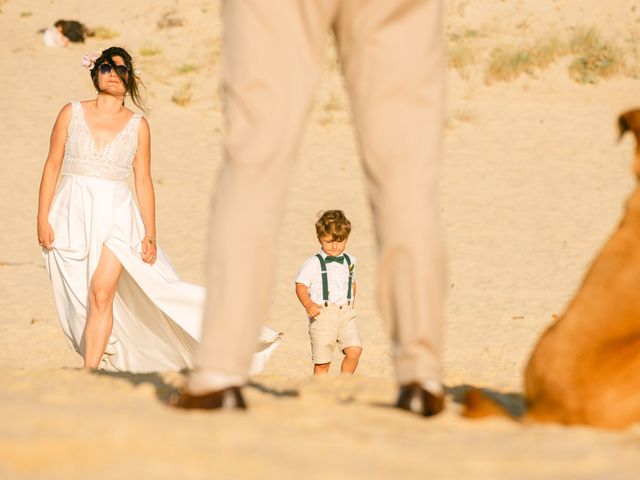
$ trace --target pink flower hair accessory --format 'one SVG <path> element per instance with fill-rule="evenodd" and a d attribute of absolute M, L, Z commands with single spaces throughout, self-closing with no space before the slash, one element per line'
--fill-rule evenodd
<path fill-rule="evenodd" d="M 88 70 L 92 70 L 95 66 L 95 62 L 102 54 L 102 52 L 98 50 L 93 51 L 89 52 L 82 55 L 82 60 L 81 65 Z"/>

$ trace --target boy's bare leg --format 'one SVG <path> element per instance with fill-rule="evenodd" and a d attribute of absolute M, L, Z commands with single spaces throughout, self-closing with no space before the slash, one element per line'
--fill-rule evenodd
<path fill-rule="evenodd" d="M 314 369 L 313 371 L 314 375 L 328 374 L 331 363 L 326 363 L 324 364 L 314 364 Z"/>
<path fill-rule="evenodd" d="M 353 346 L 347 347 L 343 350 L 344 355 L 345 355 L 341 365 L 341 373 L 346 374 L 353 374 L 357 367 L 362 350 L 362 347 Z"/>

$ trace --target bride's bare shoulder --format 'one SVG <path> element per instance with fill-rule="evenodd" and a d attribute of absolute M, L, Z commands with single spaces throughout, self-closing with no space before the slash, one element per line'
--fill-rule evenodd
<path fill-rule="evenodd" d="M 72 114 L 72 102 L 69 102 L 62 107 L 57 116 L 55 123 L 55 125 L 66 128 L 70 122 Z"/>
<path fill-rule="evenodd" d="M 72 103 L 74 102 L 68 102 L 68 103 L 64 105 L 61 109 L 59 113 L 59 115 L 70 115 L 72 111 L 73 106 Z"/>

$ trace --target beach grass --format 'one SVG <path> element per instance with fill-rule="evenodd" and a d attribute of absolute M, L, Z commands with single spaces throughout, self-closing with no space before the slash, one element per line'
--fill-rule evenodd
<path fill-rule="evenodd" d="M 453 119 L 461 123 L 470 123 L 468 124 L 474 123 L 477 119 L 477 115 L 473 112 L 465 108 L 460 108 L 462 109 L 455 110 L 452 115 Z"/>
<path fill-rule="evenodd" d="M 190 83 L 186 83 L 180 87 L 175 90 L 172 95 L 171 100 L 174 103 L 180 106 L 185 107 L 191 102 L 193 93 L 192 91 L 192 87 Z"/>
<path fill-rule="evenodd" d="M 478 61 L 480 50 L 478 44 L 480 39 L 486 37 L 485 33 L 479 30 L 473 29 L 467 29 L 461 32 L 454 32 L 448 36 L 449 43 L 448 48 L 448 67 L 457 71 L 461 77 L 466 80 L 470 78 L 470 70 Z"/>
<path fill-rule="evenodd" d="M 560 60 L 566 59 L 568 76 L 579 84 L 590 84 L 619 75 L 640 79 L 640 32 L 632 28 L 624 39 L 611 40 L 604 37 L 595 27 L 583 26 L 573 26 L 569 34 L 555 30 L 541 34 L 527 42 L 505 44 L 496 42 L 491 34 L 485 33 L 486 29 L 469 29 L 448 34 L 448 68 L 457 71 L 463 80 L 469 80 L 476 70 L 484 75 L 484 82 L 488 85 L 498 82 L 512 82 L 524 75 L 536 77 L 542 72 Z M 523 21 L 516 27 L 520 30 L 530 29 L 528 22 Z"/>
<path fill-rule="evenodd" d="M 625 44 L 623 48 L 627 54 L 627 60 L 625 63 L 624 74 L 632 78 L 640 78 L 640 31 L 636 30 L 630 32 L 628 36 L 625 40 Z"/>
<path fill-rule="evenodd" d="M 523 74 L 533 75 L 536 71 L 540 71 L 547 68 L 567 52 L 566 44 L 555 35 L 548 38 L 541 38 L 529 45 L 521 46 L 498 46 L 491 53 L 489 64 L 485 73 L 485 82 L 489 84 L 500 81 L 507 82 L 515 80 Z"/>
<path fill-rule="evenodd" d="M 162 51 L 160 48 L 147 46 L 140 49 L 140 55 L 146 57 L 154 56 L 158 55 L 162 53 Z"/>
<path fill-rule="evenodd" d="M 476 63 L 477 53 L 476 49 L 468 42 L 455 42 L 448 50 L 448 66 L 458 72 L 461 78 L 469 80 L 471 67 Z"/>
<path fill-rule="evenodd" d="M 599 79 L 611 77 L 625 70 L 625 60 L 623 50 L 615 43 L 604 40 L 595 28 L 579 28 L 574 33 L 569 43 L 570 51 L 575 57 L 569 67 L 569 76 L 579 83 L 596 83 Z"/>
<path fill-rule="evenodd" d="M 199 68 L 199 66 L 193 64 L 189 64 L 187 63 L 182 65 L 177 69 L 178 73 L 183 74 L 188 74 L 194 72 L 196 72 Z"/>
<path fill-rule="evenodd" d="M 96 26 L 93 30 L 93 36 L 98 39 L 107 40 L 115 38 L 119 36 L 119 34 L 113 30 L 105 26 Z"/>

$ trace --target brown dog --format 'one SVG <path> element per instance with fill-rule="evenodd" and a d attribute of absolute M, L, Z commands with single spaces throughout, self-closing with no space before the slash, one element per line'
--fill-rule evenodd
<path fill-rule="evenodd" d="M 557 422 L 567 424 L 584 424 L 604 428 L 621 428 L 640 420 L 640 110 L 634 110 L 619 116 L 620 135 L 632 130 L 637 141 L 634 171 L 639 184 L 628 200 L 622 221 L 591 266 L 578 292 L 563 315 L 543 333 L 534 350 L 525 371 L 525 394 L 528 409 L 523 421 Z M 474 417 L 505 413 L 499 406 L 475 389 L 465 397 L 465 416 Z"/>

